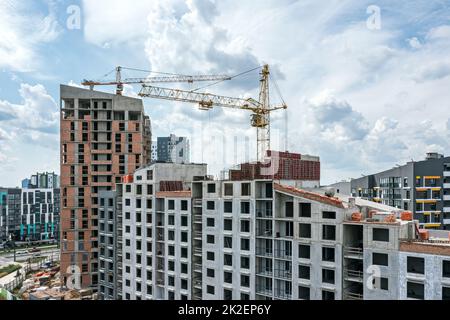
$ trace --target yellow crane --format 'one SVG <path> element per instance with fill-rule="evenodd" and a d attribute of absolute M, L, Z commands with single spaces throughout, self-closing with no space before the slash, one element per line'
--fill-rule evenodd
<path fill-rule="evenodd" d="M 198 103 L 200 109 L 206 111 L 211 110 L 214 106 L 246 110 L 252 112 L 251 119 L 251 126 L 257 128 L 257 161 L 263 162 L 270 147 L 270 113 L 276 110 L 287 109 L 287 105 L 284 102 L 280 105 L 270 105 L 269 94 L 269 83 L 270 73 L 268 65 L 264 65 L 261 72 L 260 85 L 260 92 L 258 101 L 252 98 L 245 99 L 223 96 L 206 93 L 200 93 L 195 91 L 191 91 L 158 87 L 144 83 L 138 96 L 145 97 L 192 103 Z"/>
<path fill-rule="evenodd" d="M 214 106 L 236 109 L 247 110 L 251 112 L 251 126 L 257 128 L 257 161 L 263 162 L 270 147 L 270 116 L 271 112 L 282 109 L 287 109 L 287 105 L 284 102 L 280 105 L 270 105 L 269 92 L 269 87 L 270 73 L 268 65 L 264 65 L 261 71 L 259 100 L 251 98 L 244 99 L 205 93 L 200 93 L 195 90 L 190 91 L 152 86 L 151 83 L 180 83 L 185 82 L 190 83 L 202 81 L 215 81 L 219 82 L 233 79 L 238 76 L 231 77 L 226 75 L 204 75 L 194 76 L 155 72 L 161 74 L 160 76 L 151 76 L 144 78 L 128 78 L 122 79 L 122 70 L 127 70 L 151 72 L 143 70 L 118 66 L 105 77 L 115 71 L 116 79 L 105 81 L 84 80 L 81 85 L 89 86 L 92 91 L 95 86 L 104 85 L 116 85 L 116 94 L 122 95 L 125 84 L 142 84 L 142 88 L 138 96 L 153 98 L 192 103 L 198 103 L 200 109 L 206 111 L 211 110 Z M 262 68 L 261 67 L 250 70 L 251 71 Z M 275 88 L 279 91 L 278 87 Z"/>
<path fill-rule="evenodd" d="M 231 80 L 231 77 L 226 75 L 200 75 L 196 76 L 172 74 L 159 72 L 155 72 L 153 73 L 163 74 L 160 76 L 154 76 L 143 78 L 128 78 L 122 79 L 122 70 L 142 71 L 147 72 L 152 72 L 148 71 L 119 66 L 105 76 L 111 74 L 114 70 L 116 74 L 116 79 L 103 81 L 99 80 L 89 80 L 85 79 L 81 84 L 85 86 L 89 86 L 92 91 L 95 86 L 110 85 L 116 85 L 116 95 L 122 95 L 124 87 L 124 84 L 139 84 L 162 83 L 173 83 L 177 82 L 181 83 L 184 82 L 189 83 L 205 81 L 220 81 Z"/>

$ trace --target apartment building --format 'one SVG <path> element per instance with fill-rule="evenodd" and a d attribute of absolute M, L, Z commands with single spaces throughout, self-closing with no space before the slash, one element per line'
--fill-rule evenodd
<path fill-rule="evenodd" d="M 33 241 L 42 240 L 59 239 L 60 207 L 60 191 L 58 188 L 52 189 L 32 189 L 10 188 L 0 188 L 0 240 L 5 241 L 11 239 L 17 241 Z"/>
<path fill-rule="evenodd" d="M 352 196 L 359 197 L 414 212 L 414 218 L 419 220 L 420 226 L 429 229 L 439 229 L 450 230 L 450 157 L 446 157 L 435 153 L 428 153 L 425 161 L 409 162 L 402 166 L 398 166 L 389 170 L 356 179 L 351 179 L 351 192 Z"/>
<path fill-rule="evenodd" d="M 62 84 L 60 89 L 61 103 L 61 177 L 61 270 L 64 285 L 69 277 L 83 288 L 91 287 L 97 290 L 98 280 L 98 271 L 99 235 L 98 231 L 99 215 L 99 193 L 103 191 L 114 191 L 116 183 L 121 183 L 122 177 L 132 173 L 141 166 L 150 162 L 151 150 L 151 134 L 150 119 L 145 115 L 142 100 L 138 99 L 68 86 Z"/>
<path fill-rule="evenodd" d="M 190 149 L 189 140 L 185 137 L 178 137 L 172 134 L 168 137 L 157 137 L 157 161 L 161 162 L 184 163 L 190 163 Z"/>
<path fill-rule="evenodd" d="M 122 184 L 116 184 L 116 190 L 112 191 L 101 191 L 99 194 L 100 203 L 99 210 L 99 283 L 98 296 L 99 300 L 122 300 L 122 261 L 123 257 L 122 252 L 123 239 L 122 234 L 123 226 L 122 203 Z"/>
<path fill-rule="evenodd" d="M 133 176 L 127 178 L 128 183 L 123 184 L 122 210 L 123 214 L 122 247 L 122 298 L 126 300 L 138 300 L 153 299 L 157 300 L 180 299 L 192 299 L 192 282 L 191 275 L 193 267 L 192 261 L 194 236 L 193 225 L 191 183 L 196 180 L 204 180 L 207 172 L 206 164 L 189 164 L 155 163 L 148 167 L 136 171 Z"/>
<path fill-rule="evenodd" d="M 51 189 L 60 188 L 60 179 L 58 175 L 53 172 L 52 173 L 46 172 L 42 172 L 44 173 L 37 173 L 29 178 L 22 180 L 22 188 L 33 189 L 39 188 L 44 189 Z"/>

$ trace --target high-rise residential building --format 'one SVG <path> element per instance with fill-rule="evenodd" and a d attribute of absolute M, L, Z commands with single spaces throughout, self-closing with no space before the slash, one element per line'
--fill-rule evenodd
<path fill-rule="evenodd" d="M 62 85 L 60 89 L 61 103 L 61 229 L 61 269 L 63 284 L 67 284 L 68 279 L 84 288 L 90 287 L 96 289 L 98 284 L 99 194 L 103 191 L 114 191 L 116 183 L 121 183 L 122 176 L 130 174 L 143 165 L 150 162 L 151 150 L 151 134 L 150 119 L 145 115 L 142 100 L 128 97 Z"/>
<path fill-rule="evenodd" d="M 333 191 L 301 187 L 302 181 L 266 178 L 214 180 L 206 175 L 206 167 L 195 165 L 156 164 L 138 171 L 123 184 L 122 210 L 123 214 L 123 249 L 122 264 L 122 299 L 131 300 L 149 299 L 160 300 L 173 299 L 214 300 L 271 300 L 310 299 L 314 300 L 411 299 L 446 299 L 450 297 L 450 246 L 449 231 L 420 230 L 411 212 L 359 198 L 331 193 Z M 248 174 L 243 172 L 238 177 Z"/>
<path fill-rule="evenodd" d="M 152 141 L 151 152 L 151 160 L 152 162 L 156 162 L 158 158 L 157 147 L 157 141 Z"/>
<path fill-rule="evenodd" d="M 450 230 L 450 158 L 436 153 L 429 153 L 425 161 L 411 161 L 404 165 L 393 168 L 392 169 L 351 180 L 351 192 L 352 196 L 359 197 L 414 212 L 414 218 L 418 220 L 421 227 L 428 228 Z"/>
<path fill-rule="evenodd" d="M 60 209 L 60 188 L 49 189 L 33 188 L 34 189 L 18 188 L 0 188 L 0 240 L 3 241 L 11 239 L 20 242 L 59 239 Z"/>
<path fill-rule="evenodd" d="M 38 173 L 34 175 L 31 176 L 31 178 L 27 178 L 23 180 L 22 181 L 22 188 L 34 189 L 38 188 L 45 189 L 50 189 L 59 188 L 60 186 L 60 179 L 58 175 L 53 172 L 51 173 L 46 172 L 44 173 Z"/>
<path fill-rule="evenodd" d="M 185 137 L 178 137 L 172 134 L 168 137 L 157 137 L 157 161 L 161 162 L 182 163 L 190 163 L 190 149 L 189 140 Z"/>

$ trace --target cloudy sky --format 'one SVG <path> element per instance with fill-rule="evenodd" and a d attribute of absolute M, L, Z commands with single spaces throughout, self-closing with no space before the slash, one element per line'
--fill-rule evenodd
<path fill-rule="evenodd" d="M 272 66 L 273 76 L 289 109 L 274 113 L 272 119 L 272 139 L 274 149 L 321 156 L 322 165 L 322 183 L 329 183 L 389 168 L 407 161 L 423 159 L 426 152 L 435 151 L 450 155 L 450 0 L 400 0 L 396 1 L 334 0 L 138 0 L 125 2 L 120 0 L 0 0 L 0 166 L 0 186 L 18 186 L 21 179 L 37 171 L 49 170 L 59 172 L 59 84 L 78 84 L 83 78 L 100 79 L 117 65 L 156 71 L 189 74 L 225 74 L 235 75 L 267 63 Z M 147 113 L 151 116 L 154 136 L 173 134 L 190 136 L 192 142 L 192 161 L 208 162 L 213 174 L 236 163 L 255 158 L 255 131 L 250 126 L 248 113 L 244 111 L 217 109 L 209 113 L 201 112 L 193 105 L 167 102 L 147 99 L 145 103 Z M 229 82 L 204 89 L 208 92 L 239 97 L 258 97 L 258 70 Z M 126 87 L 127 95 L 139 93 L 139 87 Z M 279 103 L 282 99 L 272 90 L 272 103 Z M 174 87 L 195 88 L 203 84 L 183 86 L 174 83 Z M 146 76 L 141 73 L 129 72 L 127 76 Z"/>

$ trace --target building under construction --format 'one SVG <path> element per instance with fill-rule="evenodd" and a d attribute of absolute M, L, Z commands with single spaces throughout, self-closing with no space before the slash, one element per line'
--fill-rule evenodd
<path fill-rule="evenodd" d="M 141 166 L 150 162 L 151 152 L 151 138 L 150 119 L 145 115 L 142 100 L 128 97 L 61 85 L 60 91 L 61 103 L 61 230 L 61 271 L 64 285 L 69 280 L 75 285 L 85 288 L 92 286 L 96 289 L 98 281 L 98 258 L 99 250 L 106 250 L 98 246 L 99 233 L 98 228 L 98 196 L 100 192 L 114 190 L 116 182 L 121 182 L 122 176 L 132 173 Z"/>

